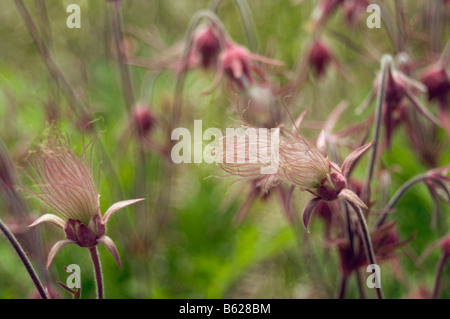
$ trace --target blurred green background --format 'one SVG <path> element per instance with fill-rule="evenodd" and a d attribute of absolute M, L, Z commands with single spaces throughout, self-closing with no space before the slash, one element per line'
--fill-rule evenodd
<path fill-rule="evenodd" d="M 272 195 L 265 201 L 255 200 L 242 224 L 234 225 L 233 218 L 246 197 L 249 185 L 245 183 L 232 184 L 233 178 L 216 178 L 224 174 L 218 166 L 205 164 L 183 164 L 173 167 L 175 177 L 172 187 L 169 214 L 164 217 L 159 216 L 157 198 L 165 185 L 161 170 L 163 162 L 157 154 L 149 154 L 145 171 L 139 171 L 138 143 L 129 135 L 130 121 L 122 94 L 118 68 L 113 56 L 108 2 L 100 0 L 25 1 L 46 40 L 53 56 L 74 90 L 93 111 L 95 121 L 102 133 L 94 148 L 95 170 L 100 170 L 101 206 L 103 213 L 113 202 L 143 196 L 135 181 L 143 176 L 147 182 L 146 203 L 122 211 L 113 217 L 107 233 L 116 243 L 122 259 L 123 269 L 119 269 L 105 248 L 100 247 L 107 298 L 334 298 L 339 280 L 339 267 L 336 249 L 331 249 L 329 259 L 324 252 L 323 223 L 315 218 L 309 235 L 300 222 L 293 229 L 284 218 L 278 198 Z M 61 130 L 69 135 L 74 146 L 79 150 L 83 142 L 94 137 L 88 133 L 81 133 L 66 100 L 50 76 L 12 0 L 4 0 L 0 6 L 0 135 L 16 164 L 20 167 L 28 149 L 36 146 L 48 124 L 49 112 L 56 110 L 59 114 Z M 338 124 L 339 129 L 361 120 L 375 109 L 373 103 L 363 115 L 357 116 L 353 110 L 369 95 L 380 62 L 367 57 L 366 50 L 380 56 L 385 53 L 397 54 L 384 28 L 368 30 L 364 18 L 353 30 L 344 25 L 342 13 L 338 12 L 329 21 L 324 35 L 336 57 L 349 73 L 346 79 L 332 66 L 321 81 L 308 76 L 293 113 L 310 108 L 306 121 L 324 121 L 335 106 L 345 98 L 351 105 Z M 273 77 L 278 85 L 286 84 L 295 75 L 296 63 L 301 57 L 311 32 L 307 26 L 316 1 L 305 1 L 300 4 L 289 1 L 249 1 L 262 54 L 270 54 L 286 63 L 283 76 Z M 209 7 L 209 1 L 163 0 L 159 1 L 123 0 L 123 25 L 158 34 L 168 48 L 182 41 L 191 17 L 199 10 Z M 212 72 L 193 70 L 187 75 L 181 126 L 192 128 L 194 118 L 203 120 L 203 127 L 226 127 L 236 122 L 235 101 L 218 88 L 209 96 L 200 95 L 215 78 Z M 424 185 L 413 188 L 401 201 L 395 214 L 401 239 L 405 239 L 416 231 L 416 236 L 407 248 L 419 256 L 429 244 L 449 232 L 449 207 L 443 205 L 437 230 L 430 230 L 433 203 Z M 52 244 L 63 237 L 63 233 L 52 226 L 39 226 L 40 241 L 45 250 L 32 259 L 42 277 L 63 298 L 71 297 L 55 283 L 65 281 L 68 275 L 62 267 L 72 264 L 80 264 L 83 298 L 95 298 L 95 285 L 92 267 L 87 250 L 71 244 L 63 249 L 47 273 L 43 263 Z M 421 284 L 431 290 L 434 282 L 434 271 L 441 252 L 436 251 L 426 261 L 422 269 L 418 269 L 404 251 L 399 250 L 402 278 L 396 277 L 389 261 L 383 263 L 382 284 L 387 298 L 404 298 Z M 156 115 L 164 116 L 173 97 L 175 78 L 172 71 L 162 71 L 149 86 L 149 70 L 131 66 L 131 73 L 137 99 L 149 105 Z M 0 298 L 26 298 L 34 294 L 32 283 L 11 247 L 0 236 Z M 393 173 L 390 195 L 408 179 L 427 170 L 420 162 L 408 142 L 404 130 L 400 129 L 395 135 L 392 151 L 382 156 L 383 166 Z M 235 42 L 247 45 L 245 31 L 234 1 L 224 0 L 217 13 Z M 426 6 L 426 1 L 408 1 L 407 16 L 419 19 L 416 37 L 412 36 L 407 53 L 414 58 L 423 58 L 426 50 L 418 38 L 426 32 L 426 26 L 420 24 L 420 14 Z M 82 29 L 68 29 L 66 7 L 72 3 L 80 4 L 82 12 Z M 136 55 L 147 58 L 158 56 L 158 52 L 134 38 L 133 45 Z M 27 206 L 34 217 L 51 211 L 38 201 L 27 197 Z M 310 195 L 295 191 L 293 209 L 298 218 Z M 450 297 L 450 268 L 446 266 L 441 297 Z M 438 164 L 449 164 L 450 150 L 448 140 Z M 350 299 L 359 297 L 353 277 L 347 295 Z M 154 133 L 156 141 L 166 139 L 165 132 L 157 127 Z M 357 167 L 356 176 L 364 176 L 367 158 Z M 19 168 L 20 182 L 25 185 L 31 184 Z M 12 217 L 2 208 L 0 217 L 7 222 Z M 336 33 L 350 41 L 352 46 L 340 40 Z M 306 135 L 317 136 L 318 132 L 311 130 Z M 111 173 L 111 162 L 119 176 Z M 442 41 L 448 38 L 449 31 L 445 30 Z"/>

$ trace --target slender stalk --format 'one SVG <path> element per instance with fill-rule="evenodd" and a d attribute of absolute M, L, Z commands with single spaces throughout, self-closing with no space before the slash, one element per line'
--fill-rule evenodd
<path fill-rule="evenodd" d="M 218 10 L 223 0 L 212 0 L 210 3 L 209 8 L 212 12 L 217 13 Z"/>
<path fill-rule="evenodd" d="M 355 272 L 355 276 L 357 281 L 357 285 L 361 300 L 362 299 L 366 299 L 366 295 L 364 289 L 363 282 L 360 270 L 358 268 Z"/>
<path fill-rule="evenodd" d="M 117 62 L 120 73 L 122 89 L 125 100 L 125 104 L 129 117 L 132 118 L 132 110 L 136 102 L 135 94 L 133 88 L 129 65 L 126 62 L 126 58 L 124 54 L 122 44 L 123 46 L 124 35 L 121 8 L 120 2 L 110 2 L 110 8 L 111 24 L 112 28 L 117 58 Z M 136 190 L 139 194 L 140 197 L 146 197 L 147 191 L 147 185 L 146 170 L 147 158 L 146 153 L 142 147 L 138 147 L 137 150 L 138 164 L 136 167 Z M 140 218 L 143 222 L 139 225 L 146 229 L 148 224 L 146 223 L 147 215 L 146 211 L 148 205 L 147 203 L 139 209 Z M 138 130 L 134 130 L 136 138 L 139 139 L 139 134 Z"/>
<path fill-rule="evenodd" d="M 239 10 L 241 18 L 249 45 L 251 51 L 257 53 L 258 51 L 258 41 L 256 33 L 256 29 L 248 3 L 246 0 L 234 0 Z"/>
<path fill-rule="evenodd" d="M 97 246 L 91 246 L 93 247 L 89 247 L 89 250 L 93 264 L 95 273 L 96 284 L 97 288 L 97 299 L 104 299 L 103 281 L 101 265 L 98 253 Z"/>
<path fill-rule="evenodd" d="M 193 41 L 192 41 L 195 29 L 202 19 L 207 19 L 216 25 L 216 26 L 221 33 L 220 36 L 221 46 L 224 47 L 224 39 L 228 39 L 229 36 L 221 21 L 212 11 L 207 10 L 203 10 L 196 13 L 191 20 L 185 36 L 185 42 L 186 44 L 183 51 L 181 60 L 182 70 L 178 74 L 176 78 L 174 98 L 173 106 L 170 120 L 169 131 L 169 135 L 171 135 L 172 129 L 178 125 L 181 114 L 182 104 L 182 99 L 183 95 L 185 78 L 187 73 L 187 62 Z"/>
<path fill-rule="evenodd" d="M 61 86 L 65 95 L 67 96 L 70 105 L 74 111 L 79 111 L 81 115 L 85 115 L 89 114 L 87 108 L 75 92 L 55 62 L 46 43 L 43 41 L 30 13 L 22 0 L 15 0 L 15 3 L 20 14 L 29 32 L 35 43 L 38 48 L 43 60 L 52 76 L 54 77 Z M 72 102 L 75 106 L 71 104 Z"/>
<path fill-rule="evenodd" d="M 370 200 L 370 183 L 371 183 L 377 158 L 378 146 L 380 142 L 380 138 L 382 119 L 382 110 L 385 99 L 386 93 L 386 87 L 387 79 L 389 74 L 392 61 L 392 57 L 389 55 L 384 55 L 382 59 L 381 66 L 381 79 L 379 87 L 377 94 L 377 101 L 375 114 L 374 143 L 369 164 L 362 194 L 362 200 L 367 204 Z"/>
<path fill-rule="evenodd" d="M 348 279 L 348 275 L 344 274 L 343 274 L 341 278 L 339 286 L 339 290 L 338 299 L 344 299 L 345 297 L 346 290 Z"/>
<path fill-rule="evenodd" d="M 126 63 L 122 45 L 124 37 L 123 34 L 122 17 L 119 2 L 111 2 L 110 6 L 111 10 L 111 22 L 113 33 L 114 40 L 118 63 L 119 68 L 120 72 L 124 97 L 125 95 L 126 106 L 129 112 L 135 103 L 135 98 L 130 73 L 129 67 Z"/>
<path fill-rule="evenodd" d="M 435 299 L 438 297 L 439 290 L 441 278 L 444 266 L 448 255 L 444 254 L 439 261 L 438 266 L 436 272 L 435 286 L 434 287 L 432 298 Z"/>
<path fill-rule="evenodd" d="M 38 291 L 42 299 L 50 299 L 44 287 L 32 265 L 29 260 L 20 244 L 15 237 L 0 218 L 0 229 L 11 244 L 15 250 L 30 276 Z"/>
<path fill-rule="evenodd" d="M 79 97 L 73 89 L 71 85 L 66 78 L 63 73 L 54 60 L 48 47 L 37 28 L 30 13 L 22 0 L 15 0 L 15 3 L 20 14 L 32 38 L 35 43 L 46 66 L 51 76 L 61 88 L 74 112 L 78 113 L 82 116 L 87 116 L 90 112 L 84 102 Z M 120 179 L 105 145 L 103 139 L 100 139 L 103 150 L 109 160 L 107 163 L 110 165 L 110 169 L 116 179 L 119 183 L 121 192 L 124 193 L 122 183 L 120 183 Z M 98 130 L 94 125 L 94 132 L 98 132 Z"/>
<path fill-rule="evenodd" d="M 370 264 L 377 264 L 372 242 L 368 228 L 362 209 L 358 206 L 354 204 L 349 202 L 349 203 L 353 208 L 355 212 L 357 215 L 360 225 L 362 236 L 363 241 L 366 255 L 368 259 Z M 379 299 L 383 299 L 383 295 L 381 287 L 380 288 L 376 288 L 377 295 Z"/>
<path fill-rule="evenodd" d="M 180 120 L 183 100 L 183 95 L 185 80 L 187 72 L 187 60 L 191 49 L 194 32 L 196 28 L 202 19 L 206 19 L 215 24 L 221 34 L 220 38 L 222 47 L 224 44 L 224 39 L 229 38 L 226 30 L 218 17 L 211 11 L 207 10 L 203 10 L 196 13 L 191 20 L 185 36 L 185 46 L 182 55 L 181 61 L 182 69 L 177 75 L 175 84 L 174 99 L 168 127 L 168 135 L 171 136 L 173 129 L 177 127 Z M 153 240 L 151 244 L 153 248 L 158 240 L 162 226 L 165 222 L 168 214 L 171 195 L 172 180 L 174 172 L 173 166 L 167 161 L 163 161 L 162 176 L 164 176 L 163 184 L 160 190 L 156 203 L 156 210 L 158 213 L 155 232 Z M 173 144 L 173 141 L 168 142 Z"/>
<path fill-rule="evenodd" d="M 379 218 L 376 223 L 376 227 L 380 227 L 385 221 L 387 217 L 390 210 L 395 207 L 395 206 L 403 195 L 413 186 L 418 183 L 427 179 L 427 175 L 426 174 L 422 174 L 412 178 L 402 185 L 388 203 L 385 207 L 382 214 Z"/>

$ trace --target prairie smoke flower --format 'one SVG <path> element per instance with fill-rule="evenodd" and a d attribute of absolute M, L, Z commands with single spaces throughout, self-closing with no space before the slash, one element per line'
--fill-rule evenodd
<path fill-rule="evenodd" d="M 133 119 L 133 123 L 140 137 L 147 135 L 153 128 L 156 123 L 156 119 L 154 115 L 150 111 L 148 107 L 144 104 L 139 103 L 133 108 L 132 115 Z"/>
<path fill-rule="evenodd" d="M 81 156 L 73 153 L 67 140 L 57 134 L 50 134 L 47 140 L 36 153 L 32 154 L 28 161 L 32 170 L 27 171 L 41 192 L 28 191 L 54 209 L 59 216 L 52 214 L 45 214 L 32 223 L 30 228 L 44 222 L 48 222 L 57 226 L 65 231 L 66 239 L 55 243 L 48 256 L 47 269 L 61 248 L 69 244 L 76 244 L 82 247 L 91 247 L 101 243 L 107 248 L 120 267 L 121 263 L 117 249 L 114 243 L 106 234 L 106 225 L 110 218 L 120 209 L 144 199 L 127 200 L 115 203 L 101 216 L 98 191 L 94 183 L 92 168 L 92 153 L 88 161 L 86 147 Z"/>
<path fill-rule="evenodd" d="M 367 208 L 357 195 L 347 187 L 347 181 L 348 175 L 361 156 L 371 147 L 373 143 L 362 146 L 350 154 L 344 162 L 341 169 L 336 163 L 330 162 L 326 154 L 324 133 L 322 132 L 317 148 L 310 145 L 300 134 L 294 134 L 283 128 L 279 128 L 279 138 L 276 149 L 274 149 L 274 140 L 269 143 L 263 137 L 251 138 L 245 133 L 237 134 L 237 143 L 229 137 L 225 136 L 222 140 L 223 149 L 217 148 L 216 156 L 220 160 L 222 169 L 231 175 L 254 179 L 259 179 L 259 186 L 266 191 L 282 181 L 287 182 L 299 187 L 303 191 L 309 192 L 315 196 L 306 206 L 303 213 L 303 221 L 307 228 L 310 217 L 314 209 L 320 201 L 331 201 L 342 198 L 360 207 Z M 277 170 L 266 174 L 261 169 L 272 168 L 274 158 L 278 165 Z M 235 161 L 238 157 L 241 161 Z"/>
<path fill-rule="evenodd" d="M 448 75 L 445 69 L 442 65 L 438 64 L 439 65 L 433 65 L 426 69 L 422 75 L 421 79 L 423 83 L 428 89 L 428 98 L 430 101 L 435 99 L 441 101 L 446 102 L 450 91 L 450 80 Z"/>
<path fill-rule="evenodd" d="M 401 273 L 396 254 L 396 250 L 404 246 L 412 240 L 413 236 L 403 241 L 399 240 L 395 226 L 395 222 L 393 222 L 380 227 L 370 233 L 377 261 L 392 260 L 397 277 L 401 277 Z M 353 248 L 348 238 L 344 237 L 330 241 L 326 246 L 337 246 L 339 253 L 341 268 L 344 276 L 348 276 L 353 272 L 369 263 L 363 248 L 363 242 L 361 236 L 359 236 L 358 232 L 353 232 L 353 241 L 356 243 Z"/>
<path fill-rule="evenodd" d="M 437 100 L 439 107 L 439 117 L 444 126 L 450 135 L 450 119 L 448 113 L 448 99 L 450 92 L 450 79 L 444 67 L 440 64 L 436 64 L 431 66 L 425 70 L 423 74 L 421 79 L 423 83 L 427 88 L 428 92 L 428 101 Z"/>
<path fill-rule="evenodd" d="M 389 148 L 391 144 L 393 131 L 400 123 L 405 121 L 409 113 L 409 109 L 405 103 L 405 99 L 409 101 L 416 111 L 436 125 L 441 127 L 443 126 L 442 122 L 433 115 L 420 101 L 417 97 L 417 92 L 426 92 L 427 90 L 423 84 L 411 78 L 400 70 L 390 65 L 385 85 L 385 99 L 383 105 L 383 122 L 386 132 L 385 142 L 388 148 Z M 379 74 L 376 79 L 374 84 L 374 88 L 370 97 L 363 105 L 360 109 L 360 111 L 367 106 L 375 99 L 376 93 L 380 88 L 381 84 L 381 74 Z"/>
<path fill-rule="evenodd" d="M 192 38 L 192 43 L 187 57 L 185 61 L 179 61 L 177 68 L 178 73 L 184 69 L 196 68 L 200 66 L 206 69 L 213 67 L 214 68 L 217 63 L 218 56 L 222 48 L 221 37 L 221 32 L 211 24 L 198 27 L 194 32 Z"/>
<path fill-rule="evenodd" d="M 229 40 L 225 43 L 225 47 L 219 58 L 219 68 L 217 71 L 216 76 L 211 87 L 203 94 L 209 94 L 219 83 L 225 73 L 231 81 L 233 83 L 241 90 L 247 89 L 251 85 L 255 83 L 252 72 L 255 72 L 262 76 L 263 73 L 253 61 L 257 61 L 268 64 L 279 66 L 284 66 L 283 62 L 275 60 L 249 52 L 246 48 L 235 43 Z"/>
<path fill-rule="evenodd" d="M 310 50 L 308 59 L 311 66 L 316 75 L 320 78 L 324 75 L 326 68 L 333 59 L 330 50 L 328 46 L 324 41 L 318 39 L 313 42 Z"/>
<path fill-rule="evenodd" d="M 195 60 L 199 60 L 203 68 L 207 69 L 212 66 L 214 67 L 221 49 L 221 45 L 219 37 L 216 30 L 214 30 L 212 26 L 204 26 L 197 29 L 194 35 L 193 54 L 195 56 Z"/>

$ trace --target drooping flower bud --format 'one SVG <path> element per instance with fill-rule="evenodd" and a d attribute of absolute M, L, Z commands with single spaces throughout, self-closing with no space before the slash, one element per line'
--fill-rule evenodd
<path fill-rule="evenodd" d="M 210 26 L 200 27 L 195 33 L 194 36 L 194 49 L 197 54 L 199 54 L 202 66 L 206 69 L 210 67 L 214 67 L 217 62 L 217 59 L 220 52 L 221 48 L 220 40 L 215 30 Z"/>
<path fill-rule="evenodd" d="M 144 136 L 150 132 L 156 123 L 156 119 L 150 111 L 148 107 L 146 105 L 142 104 L 137 104 L 134 108 L 132 113 L 133 117 L 133 122 L 137 131 L 139 135 L 140 136 Z"/>
<path fill-rule="evenodd" d="M 446 101 L 448 96 L 450 92 L 450 80 L 445 68 L 439 65 L 434 65 L 425 70 L 422 76 L 422 81 L 428 90 L 428 98 L 430 101 L 436 99 L 440 101 Z"/>
<path fill-rule="evenodd" d="M 309 62 L 318 78 L 319 77 L 323 76 L 328 65 L 331 62 L 332 58 L 330 50 L 326 44 L 322 40 L 318 39 L 313 43 L 309 53 Z"/>
<path fill-rule="evenodd" d="M 217 71 L 216 76 L 211 87 L 204 92 L 204 94 L 210 93 L 219 83 L 223 75 L 226 74 L 232 83 L 233 83 L 241 90 L 247 89 L 255 83 L 252 73 L 256 71 L 258 74 L 262 75 L 262 71 L 257 67 L 254 61 L 258 61 L 263 63 L 280 66 L 285 65 L 282 62 L 275 60 L 249 52 L 246 48 L 229 40 L 225 43 L 225 47 L 219 58 L 219 68 Z"/>

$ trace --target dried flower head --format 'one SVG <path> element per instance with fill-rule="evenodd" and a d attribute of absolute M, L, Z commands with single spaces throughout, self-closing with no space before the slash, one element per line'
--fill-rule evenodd
<path fill-rule="evenodd" d="M 120 261 L 117 250 L 113 242 L 106 234 L 106 224 L 112 215 L 123 207 L 133 204 L 144 199 L 129 200 L 116 203 L 109 208 L 103 216 L 100 214 L 99 194 L 94 182 L 92 168 L 92 142 L 84 149 L 81 155 L 72 152 L 68 139 L 62 137 L 60 133 L 52 131 L 45 142 L 40 146 L 39 150 L 31 155 L 28 161 L 31 168 L 27 172 L 39 188 L 39 192 L 28 191 L 54 209 L 59 216 L 51 214 L 45 214 L 32 223 L 30 227 L 34 226 L 43 222 L 49 222 L 65 230 L 67 240 L 57 242 L 51 250 L 48 257 L 47 267 L 49 267 L 56 253 L 67 244 L 77 244 L 82 247 L 90 247 L 102 243 L 110 252 L 120 266 Z M 89 145 L 90 151 L 88 156 Z"/>

